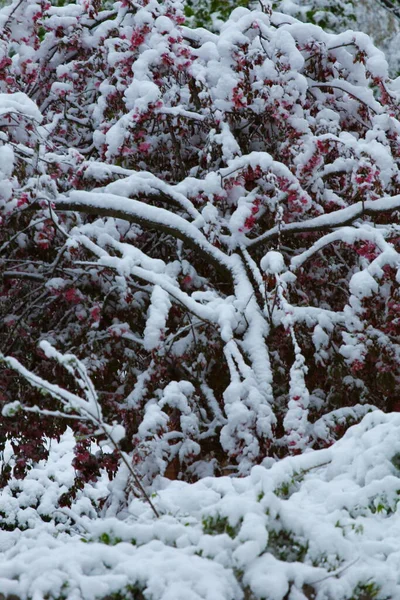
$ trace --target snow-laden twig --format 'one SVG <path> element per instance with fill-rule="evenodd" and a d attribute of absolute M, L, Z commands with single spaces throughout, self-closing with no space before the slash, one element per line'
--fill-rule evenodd
<path fill-rule="evenodd" d="M 61 354 L 47 342 L 43 341 L 39 345 L 48 358 L 53 358 L 67 370 L 74 378 L 78 385 L 84 392 L 86 400 L 73 393 L 36 375 L 24 367 L 19 361 L 12 357 L 0 354 L 0 362 L 4 362 L 8 367 L 16 371 L 33 386 L 50 395 L 64 406 L 64 414 L 59 411 L 50 411 L 55 416 L 61 416 L 70 417 L 69 410 L 78 413 L 75 418 L 80 418 L 85 421 L 89 421 L 95 425 L 97 430 L 93 435 L 105 435 L 112 447 L 117 450 L 121 459 L 127 468 L 134 481 L 144 498 L 148 503 L 156 517 L 160 517 L 158 512 L 135 472 L 127 454 L 120 449 L 119 442 L 125 435 L 124 427 L 119 424 L 109 425 L 104 421 L 101 409 L 95 389 L 83 363 L 73 354 Z M 2 412 L 3 416 L 12 416 L 19 409 L 40 413 L 44 411 L 39 407 L 26 407 L 18 401 L 4 406 Z M 48 411 L 43 413 L 48 414 Z"/>

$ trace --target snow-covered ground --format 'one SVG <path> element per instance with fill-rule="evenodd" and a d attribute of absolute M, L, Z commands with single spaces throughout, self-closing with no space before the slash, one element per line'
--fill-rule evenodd
<path fill-rule="evenodd" d="M 122 470 L 108 489 L 105 480 L 82 491 L 71 508 L 58 508 L 58 499 L 72 483 L 74 475 L 71 465 L 73 441 L 71 433 L 66 433 L 58 444 L 53 442 L 48 463 L 35 466 L 24 481 L 13 480 L 2 493 L 0 501 L 0 591 L 35 600 L 47 598 L 79 600 L 144 598 L 154 600 L 234 600 L 238 599 L 299 600 L 308 598 L 340 600 L 379 598 L 394 599 L 400 597 L 400 516 L 397 508 L 400 498 L 400 415 L 373 411 L 359 424 L 349 429 L 344 438 L 328 449 L 310 452 L 255 468 L 247 478 L 206 478 L 194 484 L 158 479 L 152 498 L 161 516 L 157 520 L 146 503 L 137 498 L 130 499 L 121 511 L 121 502 L 126 478 Z M 99 498 L 110 493 L 102 515 L 95 509 Z"/>

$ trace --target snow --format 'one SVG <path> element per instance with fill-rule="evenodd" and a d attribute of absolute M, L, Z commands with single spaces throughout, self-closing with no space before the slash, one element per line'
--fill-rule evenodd
<path fill-rule="evenodd" d="M 125 94 L 127 101 L 127 108 L 132 109 L 136 112 L 140 112 L 145 111 L 149 103 L 155 103 L 160 97 L 160 90 L 154 83 L 147 81 L 142 81 L 135 79 L 126 91 Z M 108 136 L 112 136 L 112 130 L 110 130 Z"/>
<path fill-rule="evenodd" d="M 19 92 L 15 92 L 11 94 L 0 93 L 0 117 L 12 113 L 16 113 L 34 120 L 38 123 L 42 123 L 43 117 L 38 107 L 25 93 Z"/>
<path fill-rule="evenodd" d="M 263 271 L 268 274 L 280 274 L 285 270 L 285 266 L 284 259 L 281 253 L 276 251 L 270 251 L 264 255 L 260 262 L 260 266 Z"/>
<path fill-rule="evenodd" d="M 350 428 L 343 439 L 329 449 L 284 459 L 267 468 L 260 466 L 254 467 L 250 476 L 242 479 L 210 478 L 191 484 L 159 478 L 155 488 L 154 501 L 161 516 L 155 520 L 144 502 L 133 499 L 124 520 L 105 515 L 100 519 L 92 508 L 86 513 L 81 492 L 70 510 L 56 510 L 57 498 L 74 475 L 70 465 L 74 437 L 68 431 L 58 443 L 52 443 L 48 463 L 40 462 L 29 473 L 25 480 L 11 482 L 3 492 L 1 502 L 2 518 L 24 527 L 0 531 L 2 559 L 0 565 L 0 583 L 3 593 L 41 598 L 49 593 L 53 599 L 66 592 L 68 600 L 91 600 L 135 587 L 156 600 L 230 600 L 243 598 L 243 586 L 248 586 L 256 599 L 264 598 L 267 585 L 269 600 L 283 600 L 289 589 L 300 598 L 303 586 L 313 586 L 319 598 L 330 597 L 340 600 L 349 600 L 357 586 L 375 584 L 382 597 L 396 598 L 400 592 L 398 535 L 400 531 L 398 506 L 400 435 L 400 415 L 375 411 L 366 415 L 360 424 Z M 86 491 L 94 500 L 103 494 L 107 482 L 103 480 Z M 52 510 L 57 521 L 45 522 L 39 516 Z M 43 509 L 35 509 L 38 500 Z"/>
<path fill-rule="evenodd" d="M 378 291 L 379 287 L 378 282 L 372 277 L 368 271 L 364 270 L 354 274 L 350 281 L 350 290 L 353 295 L 360 299 L 371 296 Z"/>
<path fill-rule="evenodd" d="M 152 292 L 151 301 L 149 309 L 149 313 L 144 333 L 144 347 L 148 350 L 153 350 L 158 347 L 161 342 L 171 304 L 168 293 L 163 290 L 160 286 L 155 285 Z"/>
<path fill-rule="evenodd" d="M 0 176 L 2 179 L 11 177 L 14 167 L 14 162 L 15 158 L 13 150 L 10 146 L 0 146 Z"/>

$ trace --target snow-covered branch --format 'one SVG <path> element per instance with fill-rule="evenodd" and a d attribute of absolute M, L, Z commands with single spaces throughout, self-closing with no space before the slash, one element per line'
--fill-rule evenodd
<path fill-rule="evenodd" d="M 115 423 L 111 425 L 104 421 L 97 393 L 84 365 L 74 354 L 61 354 L 47 342 L 43 341 L 40 346 L 46 357 L 54 359 L 60 364 L 74 377 L 75 381 L 84 393 L 85 399 L 69 391 L 47 381 L 27 369 L 15 358 L 0 354 L 0 361 L 18 373 L 32 385 L 44 394 L 48 394 L 63 405 L 65 413 L 61 413 L 53 411 L 41 411 L 40 406 L 26 407 L 18 401 L 5 405 L 2 410 L 3 417 L 12 417 L 19 410 L 52 416 L 64 416 L 68 418 L 75 417 L 70 412 L 77 413 L 75 418 L 90 422 L 96 427 L 93 436 L 103 435 L 114 449 L 118 450 L 122 460 L 133 477 L 138 488 L 151 507 L 156 517 L 159 515 L 146 491 L 143 487 L 132 466 L 130 458 L 119 448 L 119 443 L 125 436 L 125 429 L 121 424 Z"/>
<path fill-rule="evenodd" d="M 247 248 L 254 249 L 271 240 L 275 239 L 280 235 L 284 237 L 290 235 L 308 232 L 315 232 L 324 231 L 352 224 L 358 219 L 364 216 L 376 216 L 393 212 L 400 210 L 400 194 L 393 197 L 362 201 L 348 207 L 304 221 L 298 221 L 291 223 L 283 223 L 272 228 L 256 238 L 246 240 L 245 244 Z"/>
<path fill-rule="evenodd" d="M 165 209 L 148 205 L 140 201 L 111 194 L 79 191 L 70 193 L 69 198 L 59 197 L 55 203 L 56 210 L 66 211 L 76 211 L 88 214 L 121 219 L 148 229 L 153 229 L 170 235 L 174 238 L 183 241 L 186 246 L 196 251 L 203 259 L 212 264 L 215 268 L 226 276 L 231 277 L 231 271 L 229 265 L 229 258 L 222 252 L 210 244 L 197 227 L 181 217 L 170 212 Z"/>

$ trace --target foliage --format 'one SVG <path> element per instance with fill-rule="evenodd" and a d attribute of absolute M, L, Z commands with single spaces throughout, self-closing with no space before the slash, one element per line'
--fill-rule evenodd
<path fill-rule="evenodd" d="M 312 0 L 305 2 L 302 0 L 278 0 L 273 3 L 274 9 L 278 10 L 295 17 L 305 22 L 310 22 L 320 26 L 325 30 L 330 31 L 339 32 L 348 29 L 353 29 L 355 26 L 356 17 L 354 13 L 355 4 L 353 0 Z"/>
<path fill-rule="evenodd" d="M 356 17 L 354 13 L 354 2 L 342 0 L 311 0 L 307 2 L 300 0 L 275 0 L 272 4 L 273 9 L 294 17 L 304 22 L 316 24 L 329 31 L 333 31 L 337 33 L 346 29 L 353 28 Z M 256 9 L 260 7 L 258 0 L 185 0 L 185 14 L 191 26 L 200 27 L 205 27 L 218 30 L 228 18 L 230 13 L 237 7 L 243 7 Z"/>
<path fill-rule="evenodd" d="M 238 7 L 244 7 L 249 8 L 252 0 L 185 0 L 184 12 L 188 23 L 193 27 L 205 27 L 212 30 L 217 29 L 226 21 L 232 11 Z"/>

